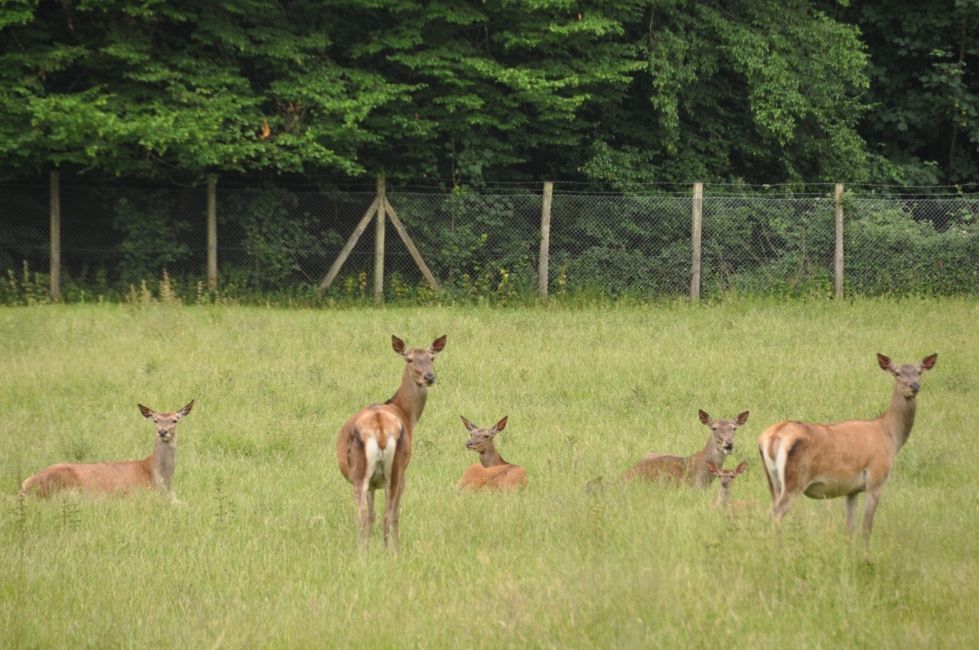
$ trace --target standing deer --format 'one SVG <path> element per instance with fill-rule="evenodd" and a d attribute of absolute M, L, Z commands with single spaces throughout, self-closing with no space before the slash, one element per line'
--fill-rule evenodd
<path fill-rule="evenodd" d="M 400 501 L 405 485 L 405 473 L 410 460 L 413 431 L 425 407 L 429 387 L 437 381 L 433 366 L 434 357 L 445 348 L 446 335 L 436 339 L 430 347 L 406 349 L 404 341 L 392 335 L 392 348 L 407 361 L 400 386 L 395 395 L 383 404 L 368 405 L 356 413 L 341 428 L 337 442 L 337 458 L 341 473 L 353 486 L 358 511 L 360 532 L 359 541 L 361 549 L 365 548 L 375 520 L 374 490 L 383 489 L 386 495 L 386 506 L 383 523 L 384 541 L 387 547 L 389 532 L 396 552 L 399 547 L 398 530 Z"/>
<path fill-rule="evenodd" d="M 707 462 L 712 462 L 718 467 L 722 466 L 725 459 L 733 451 L 735 430 L 746 422 L 750 411 L 741 412 L 734 420 L 712 419 L 705 411 L 699 410 L 699 420 L 710 428 L 710 435 L 703 449 L 694 456 L 686 457 L 655 453 L 649 454 L 622 476 L 623 480 L 667 481 L 678 484 L 684 482 L 695 487 L 706 488 L 714 477 L 708 469 Z"/>
<path fill-rule="evenodd" d="M 29 477 L 21 485 L 21 494 L 33 493 L 41 496 L 48 496 L 56 492 L 74 489 L 91 492 L 129 492 L 136 488 L 155 488 L 167 494 L 171 501 L 177 501 L 172 484 L 176 453 L 175 430 L 176 424 L 191 411 L 194 404 L 193 400 L 176 412 L 159 413 L 141 404 L 137 405 L 143 416 L 153 421 L 157 431 L 156 445 L 152 454 L 143 460 L 87 464 L 83 463 L 61 463 L 52 465 Z"/>
<path fill-rule="evenodd" d="M 713 462 L 707 461 L 707 467 L 709 472 L 718 478 L 720 484 L 720 488 L 716 497 L 712 504 L 714 508 L 723 509 L 730 505 L 735 508 L 748 507 L 752 502 L 739 500 L 735 501 L 729 501 L 729 493 L 731 485 L 736 477 L 745 471 L 747 467 L 747 462 L 742 462 L 732 470 L 718 468 Z"/>
<path fill-rule="evenodd" d="M 779 422 L 765 430 L 758 439 L 759 451 L 765 466 L 773 504 L 772 515 L 778 521 L 784 516 L 792 500 L 800 494 L 813 498 L 833 498 L 846 496 L 846 526 L 852 535 L 857 494 L 867 491 L 863 523 L 863 538 L 868 546 L 876 508 L 896 455 L 907 441 L 915 419 L 916 401 L 922 372 L 934 368 L 938 354 L 927 355 L 920 363 L 895 366 L 887 356 L 877 353 L 880 368 L 892 374 L 895 379 L 890 407 L 880 416 L 872 420 L 848 420 L 831 424 L 817 424 L 794 421 Z"/>
<path fill-rule="evenodd" d="M 526 474 L 522 467 L 506 462 L 496 450 L 494 444 L 494 436 L 505 428 L 508 417 L 503 417 L 495 426 L 489 429 L 479 428 L 464 417 L 460 416 L 465 427 L 472 434 L 465 447 L 479 454 L 480 463 L 471 465 L 464 473 L 458 484 L 459 489 L 479 490 L 484 488 L 492 490 L 510 490 L 525 487 L 527 483 Z"/>

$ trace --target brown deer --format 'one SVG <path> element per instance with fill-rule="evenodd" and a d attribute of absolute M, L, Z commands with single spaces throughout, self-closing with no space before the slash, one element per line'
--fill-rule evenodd
<path fill-rule="evenodd" d="M 764 463 L 773 502 L 772 516 L 778 521 L 784 516 L 792 500 L 800 494 L 819 499 L 846 497 L 846 526 L 852 535 L 857 495 L 861 492 L 867 492 L 863 522 L 863 537 L 868 546 L 877 506 L 897 453 L 908 440 L 915 418 L 917 397 L 922 372 L 934 368 L 938 354 L 927 355 L 920 363 L 895 366 L 887 356 L 877 353 L 879 367 L 892 374 L 895 380 L 890 406 L 881 416 L 872 420 L 848 420 L 831 424 L 817 424 L 794 421 L 779 422 L 765 430 L 758 439 L 759 452 Z"/>
<path fill-rule="evenodd" d="M 413 431 L 424 410 L 429 389 L 436 381 L 433 365 L 434 357 L 445 348 L 446 335 L 436 339 L 430 347 L 407 349 L 404 341 L 392 335 L 392 348 L 407 361 L 400 386 L 395 395 L 384 403 L 367 406 L 356 413 L 341 427 L 337 442 L 337 458 L 341 473 L 353 486 L 358 512 L 360 533 L 359 542 L 361 548 L 365 549 L 375 520 L 374 490 L 383 489 L 386 495 L 386 506 L 383 523 L 384 541 L 387 547 L 389 532 L 396 552 L 399 547 L 398 530 L 400 501 L 405 485 L 405 472 L 410 461 Z"/>
<path fill-rule="evenodd" d="M 465 427 L 472 434 L 465 447 L 479 454 L 480 463 L 471 465 L 464 473 L 458 484 L 459 489 L 477 490 L 484 489 L 506 491 L 525 487 L 527 483 L 526 474 L 522 467 L 506 462 L 495 449 L 494 438 L 507 425 L 507 417 L 503 417 L 494 427 L 487 429 L 479 428 L 464 417 L 460 416 Z"/>
<path fill-rule="evenodd" d="M 712 504 L 714 508 L 737 510 L 748 508 L 753 506 L 755 502 L 743 500 L 729 500 L 729 494 L 730 488 L 735 478 L 744 472 L 748 466 L 747 462 L 742 462 L 732 470 L 718 468 L 713 462 L 707 461 L 707 467 L 709 472 L 718 478 L 720 484 L 720 488 Z"/>
<path fill-rule="evenodd" d="M 746 422 L 750 411 L 741 412 L 734 420 L 712 419 L 705 411 L 699 410 L 699 420 L 710 428 L 710 434 L 704 448 L 694 456 L 686 457 L 655 453 L 649 454 L 623 475 L 622 479 L 628 481 L 638 479 L 649 481 L 664 481 L 676 484 L 683 482 L 695 487 L 706 488 L 714 477 L 708 469 L 707 463 L 712 462 L 718 467 L 722 466 L 725 459 L 733 451 L 735 430 Z"/>
<path fill-rule="evenodd" d="M 113 492 L 129 492 L 138 488 L 155 488 L 167 494 L 171 501 L 177 501 L 172 484 L 176 452 L 175 429 L 177 423 L 190 412 L 194 404 L 193 400 L 176 412 L 159 413 L 148 407 L 138 404 L 140 412 L 154 423 L 157 433 L 156 445 L 152 454 L 143 460 L 93 463 L 61 463 L 50 466 L 31 476 L 22 483 L 21 494 L 35 494 L 45 497 L 57 492 L 67 490 L 108 493 Z"/>

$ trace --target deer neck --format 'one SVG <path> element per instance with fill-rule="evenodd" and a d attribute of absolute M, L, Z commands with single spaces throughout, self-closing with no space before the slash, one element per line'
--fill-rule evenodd
<path fill-rule="evenodd" d="M 895 448 L 895 452 L 900 450 L 908 439 L 915 420 L 916 408 L 916 398 L 906 399 L 897 386 L 895 386 L 892 396 L 891 404 L 887 410 L 879 419 L 885 431 L 893 441 Z"/>
<path fill-rule="evenodd" d="M 387 403 L 397 406 L 407 417 L 409 429 L 413 430 L 414 426 L 420 418 L 427 400 L 427 387 L 417 384 L 411 377 L 410 369 L 406 367 L 404 371 L 401 383 L 397 392 Z"/>
<path fill-rule="evenodd" d="M 154 476 L 167 481 L 171 480 L 174 473 L 175 465 L 176 445 L 175 441 L 164 442 L 158 438 L 156 444 L 154 451 L 147 460 L 150 470 Z"/>
<path fill-rule="evenodd" d="M 479 457 L 481 465 L 486 468 L 501 465 L 506 465 L 508 464 L 496 450 L 493 446 L 479 453 Z"/>
<path fill-rule="evenodd" d="M 718 492 L 713 502 L 713 507 L 718 508 L 723 508 L 727 503 L 729 495 L 729 489 L 722 486 Z"/>
<path fill-rule="evenodd" d="M 688 464 L 687 472 L 693 484 L 699 487 L 706 487 L 713 481 L 714 475 L 707 469 L 707 461 L 713 462 L 718 468 L 722 467 L 725 458 L 725 454 L 716 448 L 711 437 L 709 437 L 705 447 L 697 454 L 689 459 Z"/>

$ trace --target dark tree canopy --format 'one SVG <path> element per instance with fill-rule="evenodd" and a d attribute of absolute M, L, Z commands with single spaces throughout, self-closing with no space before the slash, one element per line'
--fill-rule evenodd
<path fill-rule="evenodd" d="M 198 180 L 207 173 L 355 177 L 385 173 L 391 178 L 475 185 L 500 180 L 555 178 L 597 182 L 621 189 L 640 182 L 724 180 L 754 183 L 877 180 L 892 182 L 979 180 L 976 71 L 977 2 L 857 4 L 764 0 L 689 2 L 672 0 L 597 2 L 550 0 L 451 3 L 378 0 L 319 2 L 144 0 L 138 2 L 9 0 L 0 5 L 0 174 L 8 178 L 31 176 L 53 167 L 107 177 Z"/>

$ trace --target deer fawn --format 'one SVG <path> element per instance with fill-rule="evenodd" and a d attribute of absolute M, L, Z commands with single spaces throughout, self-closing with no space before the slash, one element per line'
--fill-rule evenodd
<path fill-rule="evenodd" d="M 773 504 L 772 515 L 778 521 L 784 516 L 792 500 L 800 494 L 815 498 L 833 498 L 846 496 L 846 526 L 852 535 L 857 494 L 867 492 L 863 522 L 863 538 L 868 546 L 876 508 L 896 455 L 908 439 L 915 419 L 916 401 L 922 372 L 934 368 L 938 354 L 927 355 L 919 364 L 894 365 L 889 357 L 877 353 L 880 368 L 892 374 L 895 380 L 890 406 L 881 416 L 872 420 L 848 420 L 831 424 L 816 424 L 793 421 L 782 421 L 766 429 L 758 439 L 759 451 L 765 466 Z"/>
<path fill-rule="evenodd" d="M 650 481 L 660 480 L 675 483 L 685 482 L 692 486 L 706 488 L 715 476 L 708 470 L 708 462 L 712 462 L 718 467 L 722 466 L 725 459 L 733 451 L 735 429 L 747 422 L 749 411 L 742 412 L 734 420 L 712 419 L 705 411 L 699 410 L 699 420 L 710 428 L 710 435 L 704 448 L 694 456 L 686 457 L 654 453 L 648 455 L 622 476 L 623 480 L 640 479 Z"/>
<path fill-rule="evenodd" d="M 457 488 L 475 490 L 486 488 L 492 490 L 510 490 L 525 487 L 527 483 L 526 474 L 522 467 L 506 462 L 496 450 L 494 444 L 494 436 L 505 428 L 508 417 L 503 417 L 495 426 L 489 429 L 479 428 L 464 417 L 460 416 L 465 427 L 472 434 L 465 447 L 479 454 L 480 463 L 471 465 L 464 473 Z"/>
<path fill-rule="evenodd" d="M 426 404 L 428 389 L 437 380 L 432 365 L 436 354 L 445 348 L 446 335 L 436 339 L 430 347 L 406 349 L 404 341 L 392 335 L 392 348 L 407 362 L 399 389 L 393 397 L 383 404 L 368 405 L 356 413 L 341 428 L 337 442 L 337 458 L 341 473 L 353 486 L 358 512 L 360 533 L 359 542 L 361 549 L 365 548 L 375 519 L 374 490 L 383 489 L 386 495 L 386 506 L 383 523 L 384 541 L 387 547 L 389 532 L 396 552 L 399 546 L 398 533 L 400 500 L 405 486 L 405 473 L 411 457 L 411 445 L 414 428 L 420 418 Z"/>
<path fill-rule="evenodd" d="M 157 431 L 156 445 L 152 454 L 143 460 L 87 464 L 79 463 L 61 463 L 50 466 L 31 476 L 22 483 L 21 494 L 33 493 L 41 496 L 47 496 L 63 490 L 77 490 L 106 493 L 113 492 L 128 492 L 136 488 L 155 488 L 165 492 L 172 501 L 176 501 L 172 480 L 175 467 L 176 444 L 175 439 L 175 428 L 177 423 L 190 412 L 194 404 L 193 400 L 177 412 L 159 413 L 141 404 L 137 405 L 143 416 L 153 421 Z"/>
<path fill-rule="evenodd" d="M 736 477 L 743 473 L 747 467 L 747 462 L 742 462 L 732 470 L 718 468 L 713 462 L 707 461 L 708 472 L 717 477 L 720 483 L 720 489 L 712 504 L 714 508 L 724 509 L 730 506 L 734 509 L 739 509 L 753 506 L 751 501 L 737 500 L 733 501 L 729 500 L 729 493 L 731 485 Z"/>

